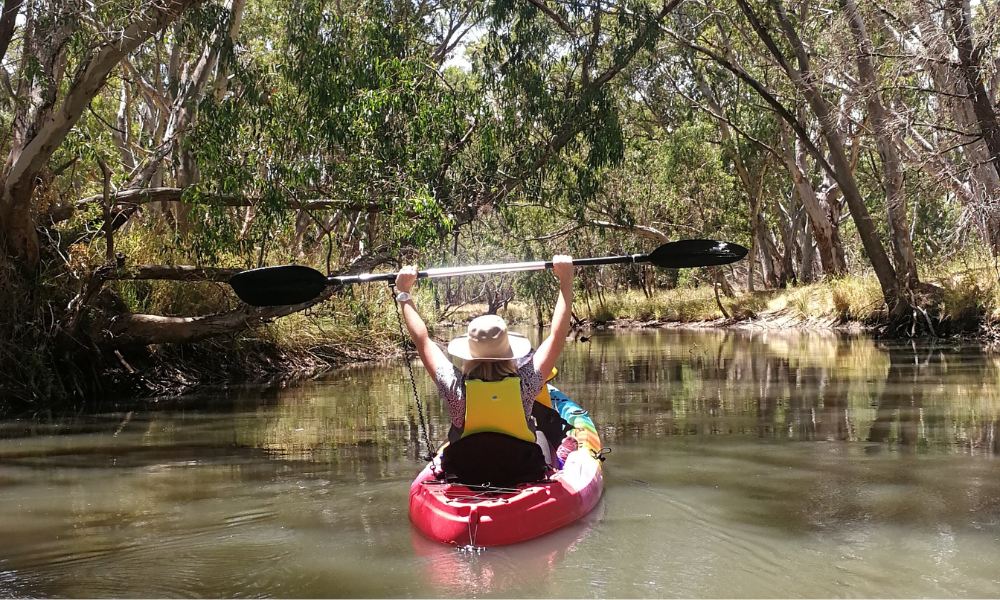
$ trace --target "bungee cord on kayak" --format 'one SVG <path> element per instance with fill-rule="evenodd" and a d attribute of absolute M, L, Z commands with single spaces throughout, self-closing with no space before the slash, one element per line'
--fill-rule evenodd
<path fill-rule="evenodd" d="M 403 342 L 403 360 L 407 370 L 409 379 L 418 416 L 419 433 L 425 445 L 425 451 L 421 458 L 427 461 L 433 460 L 434 456 L 433 447 L 429 437 L 428 424 L 426 420 L 417 388 L 412 368 L 412 357 L 408 347 Z M 394 302 L 395 307 L 394 311 L 396 316 L 400 334 L 402 339 L 406 338 L 398 304 Z M 395 287 L 394 283 L 390 283 L 388 287 L 395 300 Z"/>

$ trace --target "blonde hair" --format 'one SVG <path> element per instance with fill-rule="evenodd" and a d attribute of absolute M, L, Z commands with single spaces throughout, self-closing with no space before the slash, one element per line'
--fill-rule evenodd
<path fill-rule="evenodd" d="M 517 367 L 514 360 L 465 360 L 462 366 L 462 373 L 468 379 L 476 379 L 489 382 L 494 381 L 499 381 L 512 376 L 517 376 Z"/>

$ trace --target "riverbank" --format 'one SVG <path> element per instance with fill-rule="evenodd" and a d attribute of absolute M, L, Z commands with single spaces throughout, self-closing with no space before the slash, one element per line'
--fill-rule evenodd
<path fill-rule="evenodd" d="M 107 355 L 88 372 L 72 376 L 102 397 L 159 398 L 182 395 L 200 389 L 246 383 L 279 382 L 307 378 L 339 366 L 398 357 L 403 346 L 392 297 L 382 289 L 360 289 L 343 296 L 338 296 L 306 313 L 294 314 L 242 333 L 190 344 L 147 347 Z M 652 328 L 657 327 L 783 329 L 819 329 L 880 334 L 885 318 L 878 282 L 870 276 L 851 276 L 814 284 L 754 292 L 738 291 L 727 297 L 711 287 L 685 287 L 644 293 L 638 290 L 578 294 L 574 306 L 574 337 L 591 330 Z M 934 294 L 913 317 L 919 333 L 940 336 L 963 335 L 982 339 L 987 343 L 1000 343 L 1000 285 L 989 267 L 955 269 L 942 276 L 924 278 L 933 286 Z M 417 302 L 428 324 L 442 341 L 452 333 L 447 328 L 462 327 L 471 318 L 487 311 L 486 305 L 436 306 L 429 287 L 417 291 Z M 34 412 L 51 408 L 48 398 L 0 394 L 0 413 Z M 515 326 L 537 327 L 535 307 L 524 302 L 511 302 L 499 312 Z M 68 403 L 96 394 L 83 388 Z M 548 315 L 551 307 L 542 307 L 542 314 Z"/>
<path fill-rule="evenodd" d="M 360 311 L 350 302 L 335 300 L 308 313 L 292 314 L 240 335 L 181 346 L 166 345 L 150 351 L 157 354 L 156 358 L 130 372 L 119 370 L 116 374 L 127 385 L 118 387 L 119 393 L 141 396 L 176 396 L 200 389 L 226 386 L 239 383 L 280 383 L 314 377 L 330 369 L 347 365 L 393 358 L 399 355 L 401 347 L 398 326 L 387 302 L 376 300 Z"/>
<path fill-rule="evenodd" d="M 577 307 L 578 313 L 588 327 L 630 328 L 663 326 L 834 329 L 857 332 L 885 333 L 886 312 L 877 280 L 872 276 L 849 276 L 817 283 L 780 289 L 749 292 L 745 291 L 726 296 L 709 287 L 687 288 L 659 291 L 648 294 L 633 290 L 610 294 Z M 925 277 L 920 306 L 913 314 L 914 329 L 898 334 L 949 335 L 978 335 L 995 338 L 1000 321 L 1000 277 L 988 267 L 980 266 Z"/>
<path fill-rule="evenodd" d="M 709 327 L 829 329 L 880 334 L 886 320 L 886 312 L 877 280 L 872 276 L 848 276 L 822 282 L 773 290 L 739 291 L 727 296 L 711 287 L 686 287 L 649 293 L 633 290 L 578 295 L 574 304 L 575 329 L 628 329 L 662 327 Z M 915 330 L 898 332 L 902 335 L 961 335 L 995 337 L 1000 321 L 1000 285 L 986 266 L 951 272 L 945 276 L 928 276 L 925 280 L 921 308 L 913 313 Z M 524 303 L 513 302 L 499 312 L 512 323 L 534 325 L 534 308 Z M 446 325 L 458 325 L 485 311 L 485 304 L 472 304 L 450 313 Z"/>

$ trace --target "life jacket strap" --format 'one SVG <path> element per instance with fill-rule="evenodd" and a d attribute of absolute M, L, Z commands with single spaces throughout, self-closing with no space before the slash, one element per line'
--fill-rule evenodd
<path fill-rule="evenodd" d="M 557 368 L 553 367 L 550 373 L 547 377 L 539 393 L 535 399 L 535 401 L 549 408 L 553 408 L 552 400 L 550 392 L 550 385 L 547 383 L 551 381 L 559 374 Z"/>

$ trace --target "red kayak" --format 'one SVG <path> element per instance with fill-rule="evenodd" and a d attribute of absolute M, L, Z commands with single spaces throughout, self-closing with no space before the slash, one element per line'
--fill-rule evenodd
<path fill-rule="evenodd" d="M 409 518 L 423 535 L 438 542 L 457 545 L 496 546 L 511 544 L 533 539 L 576 521 L 591 511 L 600 499 L 603 489 L 602 465 L 600 440 L 588 413 L 555 388 L 550 386 L 553 406 L 574 429 L 570 434 L 577 438 L 578 449 L 569 454 L 562 469 L 558 470 L 546 481 L 523 484 L 509 488 L 492 488 L 472 487 L 437 480 L 429 464 L 410 485 Z"/>

